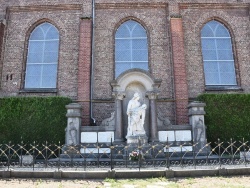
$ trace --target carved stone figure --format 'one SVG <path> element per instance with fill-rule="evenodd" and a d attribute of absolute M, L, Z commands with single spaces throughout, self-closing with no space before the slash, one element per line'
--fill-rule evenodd
<path fill-rule="evenodd" d="M 146 104 L 141 105 L 139 101 L 140 97 L 138 93 L 135 93 L 134 96 L 129 102 L 127 107 L 128 123 L 127 135 L 126 138 L 130 136 L 145 135 L 146 133 L 144 127 L 145 116 L 146 108 L 147 108 Z"/>
<path fill-rule="evenodd" d="M 111 117 L 105 119 L 101 122 L 100 126 L 114 126 L 115 124 L 115 112 L 112 112 L 111 115 Z"/>
<path fill-rule="evenodd" d="M 194 134 L 196 143 L 197 142 L 204 141 L 204 134 L 203 136 L 204 132 L 204 124 L 202 119 L 200 118 L 196 121 L 195 125 Z"/>
<path fill-rule="evenodd" d="M 170 126 L 171 124 L 170 120 L 166 117 L 161 116 L 163 115 L 158 114 L 157 121 L 157 125 L 160 126 Z"/>
<path fill-rule="evenodd" d="M 74 122 L 72 120 L 69 124 L 69 128 L 68 126 L 69 130 L 68 132 L 69 136 L 69 144 L 72 145 L 76 145 L 77 143 L 77 129 Z"/>

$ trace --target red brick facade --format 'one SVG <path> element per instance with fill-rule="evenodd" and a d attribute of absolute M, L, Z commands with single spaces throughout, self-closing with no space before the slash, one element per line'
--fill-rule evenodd
<path fill-rule="evenodd" d="M 90 102 L 91 96 L 90 98 L 90 93 L 91 85 L 90 87 L 91 81 L 91 71 L 90 73 L 91 67 L 91 38 L 92 32 L 91 34 L 92 28 L 92 20 L 87 18 L 83 19 L 81 19 L 80 28 L 80 33 L 79 52 L 78 73 L 78 97 L 77 99 L 80 104 L 82 104 L 82 116 L 83 118 L 82 125 L 89 125 L 90 123 Z"/>
<path fill-rule="evenodd" d="M 188 122 L 187 110 L 188 100 L 188 92 L 187 81 L 186 68 L 184 52 L 184 35 L 182 25 L 182 19 L 180 18 L 171 18 L 170 22 L 171 24 L 172 45 L 173 57 L 173 61 L 174 67 L 173 65 L 175 89 L 176 112 L 176 123 L 179 124 L 187 124 Z"/>
<path fill-rule="evenodd" d="M 239 92 L 250 93 L 250 55 L 249 51 L 250 46 L 249 35 L 250 29 L 249 8 L 250 4 L 248 0 L 237 1 L 233 0 L 201 0 L 184 2 L 177 0 L 126 0 L 125 4 L 123 0 L 95 0 L 94 18 L 92 18 L 92 0 L 76 0 L 68 1 L 50 0 L 34 1 L 36 0 L 21 1 L 9 0 L 1 3 L 0 12 L 0 77 L 0 97 L 11 96 L 49 96 L 54 95 L 67 96 L 81 103 L 83 108 L 83 125 L 89 125 L 91 116 L 97 120 L 97 125 L 105 118 L 110 117 L 111 112 L 115 111 L 110 82 L 115 80 L 114 72 L 115 66 L 115 32 L 123 22 L 131 19 L 141 24 L 146 30 L 148 41 L 149 74 L 155 79 L 161 80 L 157 102 L 157 111 L 161 116 L 169 118 L 172 124 L 188 124 L 187 111 L 186 107 L 189 101 L 193 101 L 200 93 L 209 92 Z M 59 57 L 57 75 L 57 89 L 46 91 L 26 91 L 24 87 L 28 40 L 32 30 L 41 23 L 46 21 L 51 23 L 58 29 L 60 36 Z M 215 20 L 221 23 L 227 28 L 231 35 L 237 81 L 237 87 L 231 88 L 208 89 L 205 84 L 201 45 L 201 37 L 200 32 L 203 26 L 210 20 Z M 93 27 L 94 33 L 92 37 L 92 24 L 95 20 Z M 6 22 L 5 27 L 1 22 Z M 5 79 L 11 75 L 11 79 Z"/>

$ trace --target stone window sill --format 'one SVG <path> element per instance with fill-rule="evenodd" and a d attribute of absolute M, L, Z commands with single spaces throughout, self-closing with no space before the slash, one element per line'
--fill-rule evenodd
<path fill-rule="evenodd" d="M 205 91 L 243 91 L 243 89 L 241 87 L 237 86 L 206 86 L 205 89 Z"/>
<path fill-rule="evenodd" d="M 57 89 L 46 89 L 42 88 L 44 89 L 34 88 L 36 89 L 24 89 L 19 91 L 19 93 L 56 93 L 57 91 Z"/>

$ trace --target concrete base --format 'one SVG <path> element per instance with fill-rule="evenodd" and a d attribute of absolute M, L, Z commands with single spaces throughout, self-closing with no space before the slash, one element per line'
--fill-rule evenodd
<path fill-rule="evenodd" d="M 139 144 L 140 141 L 140 144 L 144 144 L 148 143 L 148 137 L 145 135 L 138 135 L 134 136 L 128 136 L 127 139 L 127 144 Z"/>
<path fill-rule="evenodd" d="M 76 145 L 77 146 L 70 145 L 68 146 L 64 146 L 62 149 L 63 153 L 61 155 L 60 153 L 60 158 L 80 158 L 80 147 Z"/>
<path fill-rule="evenodd" d="M 168 170 L 162 170 L 154 169 L 146 170 L 142 169 L 138 170 L 116 170 L 88 171 L 61 171 L 63 170 L 57 171 L 19 171 L 21 170 L 13 171 L 15 170 L 8 171 L 4 171 L 0 170 L 0 178 L 48 178 L 63 179 L 61 178 L 70 179 L 97 179 L 114 178 L 118 179 L 141 178 L 164 177 L 168 178 L 189 177 L 213 176 L 228 176 L 245 175 L 249 175 L 250 171 L 250 168 L 246 167 L 242 168 L 238 167 L 233 167 L 231 168 L 227 168 L 205 169 L 180 169 L 174 170 L 170 169 Z"/>

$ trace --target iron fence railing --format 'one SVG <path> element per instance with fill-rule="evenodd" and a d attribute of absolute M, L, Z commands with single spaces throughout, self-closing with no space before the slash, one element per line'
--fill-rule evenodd
<path fill-rule="evenodd" d="M 35 142 L 27 144 L 23 143 L 19 144 L 13 144 L 10 142 L 6 144 L 0 144 L 0 169 L 23 169 L 43 170 L 50 169 L 67 169 L 82 170 L 86 171 L 96 169 L 120 169 L 125 168 L 129 169 L 156 168 L 164 168 L 168 169 L 183 168 L 214 168 L 226 166 L 242 166 L 247 167 L 250 163 L 250 146 L 248 142 L 243 140 L 241 141 L 235 141 L 231 140 L 227 142 L 218 140 L 217 142 L 205 144 L 203 148 L 199 148 L 198 152 L 196 147 L 198 143 L 192 142 L 174 142 L 141 144 L 139 140 L 137 144 L 124 145 L 126 144 L 117 144 L 112 142 L 108 143 L 92 143 L 70 146 L 61 144 L 37 143 Z"/>

